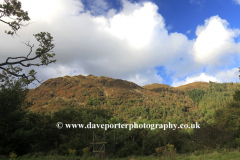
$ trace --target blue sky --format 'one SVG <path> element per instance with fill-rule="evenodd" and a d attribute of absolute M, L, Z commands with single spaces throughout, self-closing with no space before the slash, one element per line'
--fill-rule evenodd
<path fill-rule="evenodd" d="M 240 0 L 154 0 L 146 1 L 118 0 L 114 1 L 106 0 L 53 0 L 50 2 L 47 0 L 36 0 L 33 2 L 30 0 L 21 0 L 23 9 L 29 12 L 32 24 L 21 29 L 18 34 L 22 37 L 11 38 L 7 37 L 4 33 L 0 33 L 1 37 L 5 37 L 4 41 L 0 40 L 5 54 L 0 54 L 0 59 L 5 59 L 10 53 L 13 55 L 21 55 L 30 52 L 28 48 L 18 41 L 24 41 L 29 40 L 33 43 L 37 43 L 32 34 L 38 33 L 44 31 L 51 33 L 56 44 L 54 51 L 56 54 L 57 63 L 44 67 L 34 68 L 38 73 L 38 78 L 44 81 L 51 78 L 62 77 L 66 75 L 72 76 L 81 74 L 84 75 L 92 74 L 96 76 L 104 76 L 131 81 L 141 86 L 154 83 L 166 84 L 174 87 L 198 81 L 208 82 L 212 81 L 220 83 L 227 82 L 239 82 L 238 74 L 240 48 L 240 22 L 238 18 L 240 14 Z M 9 28 L 6 25 L 0 23 L 0 27 L 4 30 Z M 11 48 L 10 44 L 14 43 L 16 47 Z M 48 2 L 48 6 L 44 5 Z"/>

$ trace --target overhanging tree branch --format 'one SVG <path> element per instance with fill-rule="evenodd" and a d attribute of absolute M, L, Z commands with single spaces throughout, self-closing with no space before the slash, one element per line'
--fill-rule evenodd
<path fill-rule="evenodd" d="M 25 13 L 22 9 L 21 11 L 21 2 L 16 0 L 4 0 L 5 4 L 0 4 L 0 11 L 1 13 L 0 18 L 5 17 L 7 17 L 14 20 L 15 21 L 9 22 L 7 22 L 1 19 L 0 20 L 2 22 L 7 24 L 11 27 L 13 31 L 6 31 L 4 32 L 13 36 L 14 32 L 17 36 L 16 31 L 18 31 L 21 27 L 22 26 L 26 26 L 29 24 L 24 25 L 20 22 L 24 21 L 28 21 L 30 20 L 27 10 Z M 18 18 L 13 18 L 10 16 L 15 16 Z"/>
<path fill-rule="evenodd" d="M 21 42 L 23 43 L 29 47 L 30 47 L 30 52 L 25 56 L 12 57 L 8 57 L 5 62 L 1 63 L 0 64 L 0 69 L 2 69 L 2 74 L 0 74 L 0 82 L 5 82 L 5 84 L 7 84 L 11 82 L 13 78 L 10 80 L 11 77 L 19 77 L 22 81 L 28 85 L 29 84 L 35 80 L 37 80 L 40 84 L 41 82 L 35 77 L 36 73 L 33 69 L 29 71 L 28 75 L 24 74 L 25 73 L 21 74 L 19 73 L 22 72 L 22 68 L 20 66 L 24 67 L 37 66 L 47 65 L 51 63 L 55 63 L 57 61 L 55 60 L 51 60 L 55 55 L 55 53 L 48 53 L 56 46 L 51 42 L 53 41 L 53 37 L 51 37 L 50 33 L 41 32 L 39 33 L 34 35 L 37 40 L 40 44 L 40 47 L 36 49 L 34 58 L 29 56 L 31 55 L 34 45 L 30 45 L 28 40 L 28 43 Z M 6 31 L 4 32 L 13 36 L 14 32 L 17 36 L 16 31 L 18 31 L 21 27 L 22 26 L 27 26 L 28 25 L 24 25 L 20 22 L 25 21 L 29 21 L 30 19 L 26 10 L 26 12 L 22 10 L 21 9 L 21 2 L 17 0 L 4 0 L 4 4 L 0 4 L 0 18 L 5 17 L 7 17 L 13 20 L 12 22 L 8 22 L 4 20 L 0 19 L 0 22 L 2 22 L 8 25 L 12 28 L 12 31 Z M 30 61 L 34 62 L 32 61 L 39 59 L 41 63 L 32 63 L 28 61 Z M 18 66 L 13 67 L 15 65 L 20 65 Z M 16 61 L 11 61 L 11 60 L 15 60 Z M 14 18 L 11 16 L 15 16 Z M 28 62 L 27 64 L 25 63 Z"/>
<path fill-rule="evenodd" d="M 19 72 L 23 70 L 19 69 L 21 67 L 13 67 L 13 65 L 20 65 L 24 67 L 36 66 L 40 66 L 47 65 L 51 63 L 55 63 L 57 61 L 55 60 L 50 60 L 51 57 L 52 59 L 55 55 L 55 53 L 47 53 L 49 52 L 53 52 L 51 51 L 55 46 L 56 45 L 52 44 L 53 38 L 50 34 L 50 33 L 41 32 L 39 33 L 34 35 L 38 42 L 40 43 L 40 47 L 36 49 L 35 56 L 31 58 L 28 57 L 31 55 L 34 45 L 31 46 L 28 40 L 28 43 L 23 43 L 26 44 L 29 48 L 30 46 L 30 51 L 27 55 L 27 56 L 12 57 L 8 57 L 4 63 L 0 63 L 0 68 L 8 74 L 10 74 L 16 77 L 20 77 L 26 80 L 26 83 L 29 84 L 33 81 L 36 80 L 40 83 L 40 82 L 35 76 L 36 72 L 33 70 L 31 70 L 27 76 L 24 74 L 19 74 Z M 38 57 L 41 61 L 41 63 L 30 63 L 24 64 L 24 62 L 31 61 L 38 59 Z M 11 72 L 9 68 L 4 68 L 4 66 L 11 66 L 12 71 Z M 14 60 L 16 59 L 18 61 L 10 62 L 8 61 L 10 60 Z"/>

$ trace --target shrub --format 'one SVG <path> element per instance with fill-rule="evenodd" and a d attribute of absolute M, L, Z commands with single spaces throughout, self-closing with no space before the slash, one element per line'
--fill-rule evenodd
<path fill-rule="evenodd" d="M 158 156 L 159 158 L 161 156 L 166 149 L 166 147 L 162 146 L 160 147 L 159 147 L 155 149 L 156 153 Z"/>
<path fill-rule="evenodd" d="M 90 147 L 87 147 L 83 149 L 84 155 L 83 153 L 83 158 L 86 159 L 89 157 L 90 153 Z"/>
<path fill-rule="evenodd" d="M 174 145 L 168 144 L 165 146 L 167 147 L 163 146 L 159 147 L 155 149 L 156 153 L 158 156 L 159 158 L 160 155 L 170 157 L 175 156 L 176 150 L 174 147 Z"/>
<path fill-rule="evenodd" d="M 69 156 L 76 156 L 77 151 L 74 149 L 75 150 L 69 149 L 68 148 Z"/>
<path fill-rule="evenodd" d="M 16 160 L 14 159 L 18 156 L 17 155 L 16 153 L 13 152 L 15 151 L 11 152 L 10 151 L 9 157 L 10 155 L 10 159 L 8 160 Z"/>

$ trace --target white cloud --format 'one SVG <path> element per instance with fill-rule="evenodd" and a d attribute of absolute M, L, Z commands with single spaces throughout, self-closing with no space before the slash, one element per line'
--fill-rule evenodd
<path fill-rule="evenodd" d="M 237 68 L 232 68 L 231 70 L 221 71 L 217 73 L 215 77 L 218 79 L 220 79 L 225 82 L 235 82 L 239 80 L 239 69 Z"/>
<path fill-rule="evenodd" d="M 148 85 L 148 84 L 157 83 L 161 84 L 163 81 L 163 79 L 159 76 L 157 75 L 157 71 L 152 69 L 148 69 L 150 70 L 144 70 L 140 71 L 136 74 L 135 75 L 133 74 L 128 80 L 133 82 L 141 86 Z"/>
<path fill-rule="evenodd" d="M 75 70 L 77 73 L 92 74 L 99 76 L 106 76 L 116 78 L 137 80 L 139 84 L 155 82 L 161 83 L 162 79 L 152 74 L 144 73 L 144 71 L 151 69 L 156 65 L 166 62 L 171 59 L 171 54 L 176 54 L 175 50 L 181 50 L 181 39 L 187 39 L 184 35 L 173 34 L 169 36 L 165 28 L 164 20 L 161 15 L 157 13 L 158 7 L 152 3 L 148 2 L 142 4 L 132 3 L 123 0 L 123 9 L 117 15 L 114 10 L 109 10 L 108 15 L 112 15 L 107 18 L 103 16 L 93 16 L 88 12 L 78 14 L 78 11 L 83 11 L 83 5 L 78 1 L 73 0 L 67 1 L 60 0 L 55 3 L 48 3 L 49 7 L 56 8 L 51 11 L 46 11 L 43 13 L 46 3 L 37 2 L 35 6 L 32 1 L 23 0 L 22 5 L 24 10 L 29 11 L 29 15 L 32 21 L 36 22 L 18 31 L 21 38 L 17 37 L 14 39 L 6 35 L 2 32 L 0 33 L 1 37 L 7 37 L 0 43 L 4 46 L 2 50 L 5 55 L 0 55 L 4 60 L 9 54 L 7 53 L 12 53 L 12 56 L 25 55 L 29 52 L 29 48 L 18 42 L 20 41 L 30 40 L 30 43 L 37 45 L 32 34 L 38 33 L 42 31 L 50 32 L 54 39 L 55 46 L 54 51 L 56 55 L 57 62 L 46 67 L 35 68 L 38 73 L 38 78 L 46 80 L 50 78 L 62 76 L 65 74 L 69 75 Z M 5 29 L 9 29 L 7 25 L 0 23 L 1 28 Z M 140 80 L 139 77 L 146 77 L 146 80 Z M 8 44 L 14 45 L 14 48 Z M 180 42 L 174 38 L 178 38 Z M 174 43 L 174 47 L 170 46 Z M 77 68 L 81 68 L 80 72 Z M 43 70 L 47 69 L 46 73 Z M 166 40 L 170 43 L 165 42 Z M 161 44 L 163 42 L 166 44 Z"/>
<path fill-rule="evenodd" d="M 204 64 L 210 64 L 219 63 L 219 58 L 227 54 L 236 53 L 236 52 L 240 53 L 239 46 L 239 45 L 235 44 L 234 40 L 234 36 L 235 37 L 239 36 L 240 30 L 236 29 L 228 29 L 228 25 L 229 25 L 227 21 L 222 19 L 218 16 L 214 16 L 204 21 L 206 22 L 204 26 L 198 26 L 196 32 L 197 38 L 195 43 L 193 47 L 192 53 L 196 62 Z"/>
<path fill-rule="evenodd" d="M 21 0 L 23 10 L 28 11 L 28 13 L 31 19 L 37 22 L 42 21 L 50 23 L 51 22 L 56 21 L 56 19 L 62 19 L 63 20 L 69 16 L 77 15 L 80 13 L 79 12 L 83 11 L 83 5 L 80 1 L 76 0 L 70 0 L 69 2 L 61 0 L 50 0 L 52 1 L 46 0 L 40 0 L 42 1 L 36 0 L 33 1 L 29 0 Z"/>
<path fill-rule="evenodd" d="M 107 30 L 113 35 L 122 40 L 126 39 L 132 46 L 137 47 L 143 47 L 149 43 L 155 27 L 157 27 L 158 24 L 162 29 L 164 26 L 164 20 L 161 15 L 160 16 L 157 12 L 158 7 L 149 2 L 148 3 L 144 3 L 144 7 L 139 7 L 141 6 L 136 4 L 134 5 L 126 1 L 124 1 L 124 7 L 123 11 L 116 15 L 108 21 L 112 25 Z M 129 8 L 135 8 L 135 10 L 132 10 L 130 14 Z"/>
<path fill-rule="evenodd" d="M 111 18 L 116 14 L 116 10 L 114 9 L 110 9 L 107 14 L 108 19 L 109 18 Z"/>
<path fill-rule="evenodd" d="M 23 9 L 29 12 L 32 24 L 19 30 L 18 33 L 21 37 L 12 38 L 3 32 L 10 29 L 7 25 L 0 23 L 1 32 L 0 37 L 5 37 L 0 39 L 1 49 L 0 59 L 5 59 L 9 56 L 20 56 L 29 54 L 29 48 L 18 41 L 30 40 L 31 44 L 36 44 L 34 50 L 37 48 L 38 44 L 32 35 L 41 32 L 50 32 L 56 45 L 53 50 L 56 54 L 57 63 L 42 67 L 32 67 L 38 72 L 37 77 L 41 80 L 63 76 L 67 75 L 71 76 L 81 74 L 85 75 L 92 74 L 98 76 L 104 76 L 132 81 L 136 83 L 140 86 L 153 83 L 162 83 L 163 79 L 158 75 L 154 67 L 159 66 L 165 66 L 167 74 L 174 72 L 173 78 L 184 77 L 192 73 L 200 73 L 206 65 L 201 62 L 208 62 L 208 59 L 213 60 L 215 56 L 222 55 L 227 56 L 227 49 L 234 51 L 238 51 L 238 45 L 231 41 L 237 32 L 226 28 L 226 22 L 218 17 L 213 17 L 206 21 L 205 26 L 197 28 L 197 34 L 198 38 L 196 40 L 189 40 L 184 34 L 175 32 L 169 34 L 163 18 L 158 12 L 158 8 L 155 4 L 150 2 L 132 3 L 126 0 L 122 0 L 122 9 L 118 13 L 103 0 L 93 1 L 95 6 L 102 6 L 102 10 L 98 10 L 92 6 L 93 11 L 104 14 L 100 16 L 94 16 L 90 14 L 90 11 L 84 12 L 84 6 L 80 1 L 74 0 L 59 0 L 51 2 L 36 0 L 34 2 L 30 0 L 22 0 Z M 219 72 L 218 79 L 208 75 L 198 75 L 188 78 L 182 82 L 174 82 L 174 85 L 184 83 L 199 79 L 210 81 L 225 79 Z M 215 38 L 212 27 L 217 27 L 217 29 L 222 35 Z M 211 46 L 205 40 L 210 40 Z M 219 47 L 215 41 L 221 44 Z M 226 47 L 228 49 L 223 48 L 222 45 Z M 191 49 L 194 45 L 194 50 Z M 212 63 L 213 66 L 217 64 Z"/>

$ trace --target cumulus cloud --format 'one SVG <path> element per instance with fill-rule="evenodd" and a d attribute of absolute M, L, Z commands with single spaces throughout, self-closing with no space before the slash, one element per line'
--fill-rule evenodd
<path fill-rule="evenodd" d="M 167 74 L 173 73 L 174 85 L 189 82 L 194 80 L 198 81 L 202 79 L 214 81 L 215 79 L 209 75 L 200 75 L 189 78 L 182 82 L 177 82 L 178 77 L 184 77 L 193 73 L 201 73 L 203 67 L 206 67 L 205 62 L 209 62 L 219 55 L 226 55 L 227 49 L 230 51 L 238 51 L 238 45 L 231 40 L 237 34 L 237 30 L 228 30 L 226 21 L 222 20 L 218 17 L 213 17 L 207 20 L 204 26 L 199 26 L 196 31 L 197 35 L 197 40 L 189 40 L 183 33 L 169 33 L 162 15 L 158 13 L 158 8 L 154 3 L 150 2 L 133 3 L 126 0 L 121 0 L 122 8 L 118 13 L 103 0 L 92 0 L 90 11 L 86 10 L 81 2 L 77 0 L 54 0 L 50 2 L 45 0 L 36 0 L 33 2 L 30 0 L 21 0 L 23 9 L 29 12 L 32 24 L 19 30 L 18 33 L 21 37 L 13 38 L 3 33 L 5 29 L 11 29 L 6 25 L 0 22 L 0 27 L 3 31 L 0 35 L 4 39 L 0 39 L 1 47 L 1 52 L 0 59 L 5 59 L 9 56 L 21 56 L 29 54 L 29 48 L 18 41 L 30 40 L 30 44 L 35 44 L 35 50 L 38 44 L 32 35 L 43 31 L 51 33 L 56 45 L 53 50 L 56 55 L 57 63 L 46 66 L 38 67 L 32 67 L 38 72 L 37 77 L 44 81 L 48 79 L 67 75 L 71 76 L 80 74 L 85 75 L 92 74 L 96 76 L 104 76 L 132 81 L 136 83 L 140 86 L 153 83 L 163 83 L 163 78 L 157 75 L 156 66 L 165 66 Z M 218 36 L 218 32 L 212 33 L 214 27 L 224 35 Z M 217 80 L 222 78 L 224 73 L 220 74 Z M 90 14 L 94 10 L 98 15 Z M 98 10 L 97 6 L 101 6 L 103 9 Z M 209 44 L 204 41 L 209 39 Z M 221 45 L 219 47 L 215 40 Z M 229 48 L 221 47 L 222 45 Z M 228 75 L 233 77 L 233 74 Z"/>
<path fill-rule="evenodd" d="M 160 27 L 158 28 L 163 29 L 165 25 L 163 17 L 157 13 L 158 7 L 149 2 L 144 3 L 144 6 L 142 7 L 138 4 L 131 4 L 130 2 L 124 1 L 123 2 L 123 8 L 122 12 L 119 13 L 109 20 L 109 22 L 111 25 L 107 30 L 113 35 L 122 40 L 126 39 L 133 47 L 143 47 L 149 43 L 152 36 L 154 32 L 155 27 Z"/>
<path fill-rule="evenodd" d="M 49 1 L 47 0 L 43 0 L 39 1 L 39 0 L 34 1 L 28 0 L 21 0 L 23 10 L 28 11 L 29 15 L 31 19 L 37 22 L 43 21 L 47 23 L 50 23 L 56 21 L 57 19 L 66 18 L 69 16 L 77 15 L 80 13 L 79 12 L 83 11 L 83 5 L 80 1 L 74 0 L 70 0 L 70 2 L 60 0 L 53 0 Z"/>
<path fill-rule="evenodd" d="M 239 44 L 235 44 L 234 39 L 234 37 L 238 37 L 240 32 L 240 30 L 236 29 L 229 29 L 228 26 L 229 25 L 227 21 L 222 19 L 218 16 L 214 16 L 204 21 L 206 25 L 200 26 L 198 26 L 196 32 L 197 38 L 195 43 L 194 44 L 193 48 L 192 53 L 194 56 L 194 60 L 199 63 L 206 64 L 214 64 L 219 63 L 220 57 L 221 57 L 227 54 L 236 53 L 240 53 L 239 46 Z"/>
<path fill-rule="evenodd" d="M 232 68 L 232 69 L 224 71 L 221 71 L 217 73 L 215 77 L 218 79 L 221 79 L 221 81 L 226 82 L 235 82 L 239 80 L 239 69 L 237 68 Z"/>
<path fill-rule="evenodd" d="M 32 43 L 37 41 L 33 41 L 32 33 L 36 33 L 43 30 L 51 33 L 56 44 L 54 51 L 56 54 L 57 64 L 51 64 L 47 73 L 41 72 L 42 69 L 38 69 L 39 73 L 38 77 L 43 77 L 47 79 L 72 73 L 93 74 L 97 76 L 106 76 L 136 81 L 136 83 L 143 84 L 154 82 L 157 83 L 162 81 L 161 77 L 155 75 L 156 72 L 147 73 L 147 70 L 154 68 L 155 66 L 171 60 L 173 56 L 177 56 L 178 53 L 186 51 L 184 48 L 188 42 L 186 35 L 175 33 L 168 35 L 163 17 L 157 12 L 158 8 L 156 5 L 150 2 L 145 2 L 141 4 L 133 3 L 123 0 L 123 8 L 117 15 L 113 10 L 109 10 L 110 17 L 98 16 L 93 16 L 88 12 L 77 13 L 84 10 L 83 5 L 78 1 L 73 0 L 69 1 L 60 0 L 55 3 L 48 3 L 49 10 L 44 11 L 47 13 L 40 14 L 45 8 L 44 3 L 37 3 L 40 5 L 33 5 L 31 1 L 23 0 L 22 3 L 23 9 L 29 11 L 30 18 L 36 22 L 21 30 L 17 33 L 24 39 L 30 39 Z M 9 49 L 9 42 L 18 43 L 18 41 L 8 38 L 8 41 L 2 42 L 5 43 L 4 51 L 10 51 L 16 55 L 21 55 L 28 52 L 26 46 L 19 43 L 16 48 Z M 96 3 L 104 5 L 103 1 L 96 1 Z M 145 78 L 140 81 L 139 77 L 147 77 Z M 1 24 L 1 27 L 8 28 Z M 53 12 L 49 9 L 53 7 Z M 15 49 L 21 46 L 21 49 Z M 74 68 L 69 66 L 75 65 Z M 1 33 L 1 36 L 6 36 Z M 51 70 L 52 74 L 49 73 Z"/>

